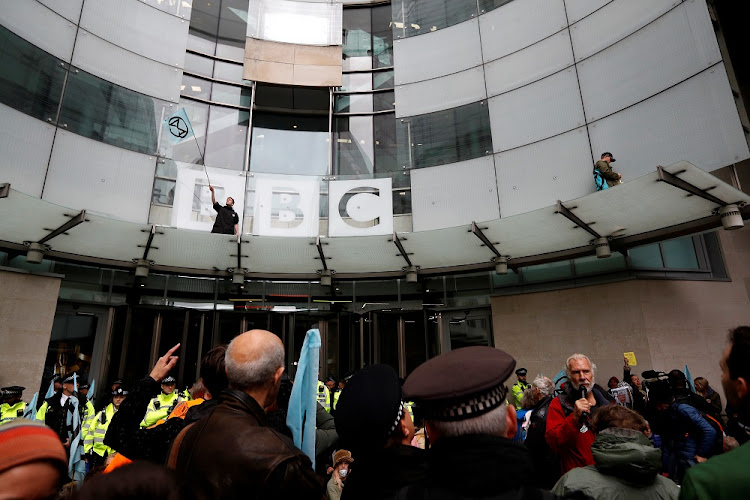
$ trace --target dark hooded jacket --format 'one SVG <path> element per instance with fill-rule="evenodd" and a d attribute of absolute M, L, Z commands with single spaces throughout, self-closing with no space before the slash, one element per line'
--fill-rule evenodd
<path fill-rule="evenodd" d="M 427 454 L 425 450 L 410 446 L 401 445 L 369 452 L 362 450 L 353 451 L 355 460 L 342 492 L 342 500 L 352 499 L 359 500 L 380 500 L 396 498 L 399 491 L 408 485 L 427 478 Z"/>
<path fill-rule="evenodd" d="M 559 496 L 579 492 L 593 499 L 625 500 L 678 499 L 680 489 L 674 482 L 658 474 L 661 463 L 661 451 L 653 447 L 647 437 L 641 432 L 624 429 L 611 428 L 600 432 L 591 447 L 595 465 L 572 469 L 562 477 L 551 491 Z"/>

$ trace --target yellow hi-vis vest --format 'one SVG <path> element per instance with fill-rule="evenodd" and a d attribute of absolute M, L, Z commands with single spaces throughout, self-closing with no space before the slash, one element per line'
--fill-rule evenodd
<path fill-rule="evenodd" d="M 103 457 L 113 454 L 114 450 L 104 444 L 103 441 L 112 418 L 117 411 L 111 402 L 106 408 L 98 413 L 91 421 L 87 432 L 84 438 L 84 453 L 89 454 L 94 453 Z"/>
<path fill-rule="evenodd" d="M 22 418 L 26 408 L 26 402 L 20 401 L 11 406 L 9 403 L 4 403 L 0 404 L 0 425 L 7 423 L 17 418 Z"/>
<path fill-rule="evenodd" d="M 334 393 L 332 409 L 333 408 L 334 411 L 336 409 L 339 398 L 342 391 L 340 390 L 339 390 Z"/>
<path fill-rule="evenodd" d="M 414 417 L 413 408 L 414 402 L 408 401 L 409 402 L 404 402 L 404 406 L 410 415 L 410 416 L 413 422 L 414 421 Z"/>
<path fill-rule="evenodd" d="M 317 392 L 317 402 L 321 404 L 326 410 L 326 411 L 330 412 L 329 393 L 328 389 L 322 381 L 318 381 Z"/>
<path fill-rule="evenodd" d="M 175 390 L 173 393 L 168 395 L 161 393 L 154 398 L 149 402 L 145 416 L 140 425 L 141 428 L 145 428 L 151 426 L 161 419 L 165 419 L 177 405 L 185 399 Z"/>

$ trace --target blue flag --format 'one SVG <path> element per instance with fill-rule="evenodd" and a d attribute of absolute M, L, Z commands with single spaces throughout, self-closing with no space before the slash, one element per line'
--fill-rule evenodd
<path fill-rule="evenodd" d="M 298 367 L 289 402 L 286 422 L 293 435 L 295 445 L 311 459 L 314 469 L 315 465 L 315 433 L 317 406 L 316 394 L 318 379 L 319 358 L 321 343 L 320 333 L 318 329 L 310 329 L 306 334 L 301 351 Z"/>
<path fill-rule="evenodd" d="M 36 409 L 38 398 L 38 391 L 33 397 L 26 407 L 26 409 L 24 413 L 23 418 L 30 420 L 35 420 L 36 416 L 37 409 Z"/>
<path fill-rule="evenodd" d="M 184 108 L 181 108 L 173 114 L 166 118 L 163 123 L 167 135 L 171 142 L 176 144 L 193 137 L 194 136 L 194 132 L 186 112 Z"/>
<path fill-rule="evenodd" d="M 81 456 L 83 451 L 83 446 L 81 428 L 81 422 L 79 410 L 79 403 L 77 395 L 77 377 L 74 373 L 74 394 L 68 399 L 71 403 L 72 412 L 68 412 L 66 416 L 66 423 L 69 430 L 68 435 L 70 446 L 70 457 L 68 467 L 68 474 L 72 481 L 78 481 L 82 482 L 86 471 L 86 465 Z"/>
<path fill-rule="evenodd" d="M 686 378 L 688 383 L 688 385 L 692 392 L 694 393 L 696 392 L 692 377 L 690 373 L 687 365 L 685 365 L 684 372 Z"/>
<path fill-rule="evenodd" d="M 566 370 L 563 368 L 556 374 L 553 380 L 556 390 L 562 390 L 562 385 L 569 382 L 567 377 Z"/>
<path fill-rule="evenodd" d="M 50 382 L 48 389 L 45 395 L 45 400 L 51 397 L 55 394 L 54 385 L 54 376 L 53 378 Z"/>
<path fill-rule="evenodd" d="M 89 392 L 88 394 L 92 396 L 87 398 L 91 401 L 93 405 L 96 396 L 95 395 L 95 379 L 91 381 Z"/>

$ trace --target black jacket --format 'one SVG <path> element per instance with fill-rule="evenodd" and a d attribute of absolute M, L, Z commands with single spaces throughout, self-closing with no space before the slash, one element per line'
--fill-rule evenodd
<path fill-rule="evenodd" d="M 397 498 L 406 500 L 427 499 L 543 499 L 556 498 L 548 492 L 536 487 L 538 482 L 529 453 L 523 446 L 504 438 L 488 435 L 468 435 L 458 437 L 442 438 L 429 450 L 428 467 L 428 478 L 402 490 Z"/>
<path fill-rule="evenodd" d="M 419 448 L 402 445 L 383 449 L 367 453 L 362 451 L 352 452 L 355 461 L 342 493 L 342 500 L 382 500 L 395 498 L 399 490 L 418 481 L 426 479 L 427 475 L 427 452 Z"/>
<path fill-rule="evenodd" d="M 545 435 L 546 431 L 547 412 L 550 404 L 555 396 L 547 396 L 537 403 L 533 409 L 531 414 L 528 432 L 524 443 L 530 453 L 534 467 L 538 474 L 539 480 L 539 486 L 546 489 L 551 489 L 560 477 L 560 464 L 559 457 L 552 451 L 547 443 Z"/>
<path fill-rule="evenodd" d="M 47 405 L 44 417 L 44 423 L 56 433 L 62 442 L 69 440 L 68 432 L 73 430 L 67 424 L 67 414 L 72 411 L 72 405 L 71 398 L 78 397 L 78 409 L 80 417 L 80 423 L 83 424 L 83 422 L 87 400 L 84 396 L 78 396 L 74 395 L 70 396 L 64 405 L 61 404 L 62 391 L 59 391 L 52 396 L 44 401 Z"/>
<path fill-rule="evenodd" d="M 226 389 L 218 399 L 218 403 L 210 415 L 200 420 L 187 429 L 176 453 L 176 475 L 181 489 L 197 500 L 208 499 L 264 499 L 269 498 L 322 499 L 324 488 L 323 480 L 314 473 L 311 461 L 285 436 L 269 427 L 264 411 L 252 397 L 238 390 Z"/>

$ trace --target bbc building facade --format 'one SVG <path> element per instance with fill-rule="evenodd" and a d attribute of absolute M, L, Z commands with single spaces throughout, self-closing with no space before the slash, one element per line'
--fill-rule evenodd
<path fill-rule="evenodd" d="M 402 0 L 366 2 L 298 0 L 15 0 L 0 8 L 0 364 L 0 385 L 25 385 L 30 393 L 46 385 L 53 374 L 77 370 L 102 388 L 118 377 L 134 382 L 170 347 L 181 342 L 178 381 L 188 387 L 199 375 L 199 359 L 208 349 L 252 328 L 269 329 L 283 338 L 292 377 L 306 331 L 316 324 L 322 335 L 320 375 L 340 377 L 369 363 L 387 363 L 404 377 L 426 359 L 466 345 L 489 345 L 508 351 L 533 374 L 555 375 L 570 352 L 585 352 L 596 362 L 603 378 L 620 373 L 623 352 L 636 352 L 638 370 L 688 367 L 720 389 L 718 363 L 729 327 L 750 323 L 750 230 L 740 228 L 750 212 L 748 77 L 737 6 L 717 0 Z M 210 234 L 214 218 L 209 183 L 221 204 L 231 195 L 240 219 L 239 236 Z M 603 151 L 613 152 L 624 183 L 596 193 L 591 170 Z"/>

